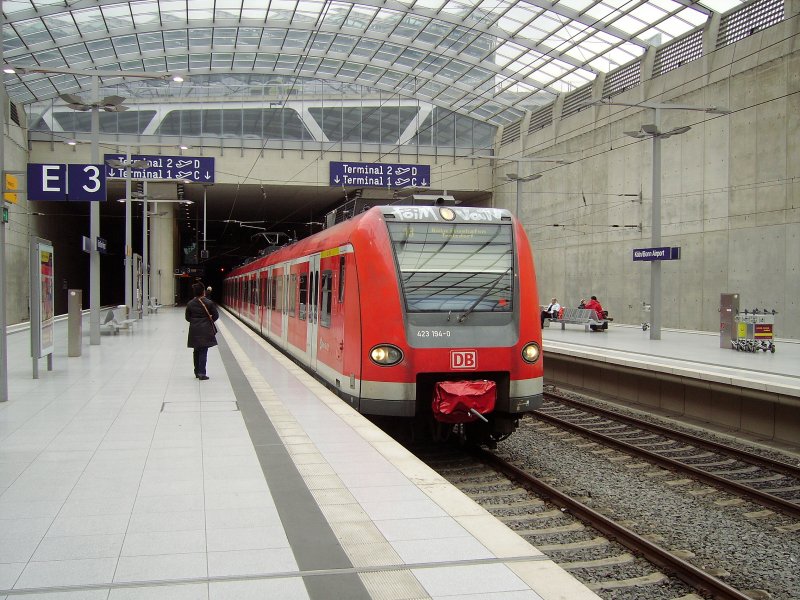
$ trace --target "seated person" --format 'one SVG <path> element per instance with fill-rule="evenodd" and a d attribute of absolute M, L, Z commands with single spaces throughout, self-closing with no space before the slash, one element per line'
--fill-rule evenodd
<path fill-rule="evenodd" d="M 558 314 L 561 307 L 556 298 L 552 298 L 549 305 L 546 309 L 541 312 L 541 326 L 544 326 L 545 319 L 552 318 L 558 318 Z"/>
<path fill-rule="evenodd" d="M 586 300 L 585 299 L 581 299 L 579 304 L 578 307 L 580 309 L 584 309 L 586 304 Z"/>
<path fill-rule="evenodd" d="M 597 299 L 596 296 L 591 296 L 591 299 L 585 304 L 584 308 L 595 311 L 597 316 L 597 320 L 601 322 L 601 325 L 590 325 L 591 331 L 596 331 L 604 329 L 607 329 L 608 326 L 604 316 L 604 312 L 602 306 Z"/>

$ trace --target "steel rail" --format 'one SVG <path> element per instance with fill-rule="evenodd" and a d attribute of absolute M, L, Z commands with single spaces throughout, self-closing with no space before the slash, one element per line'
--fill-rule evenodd
<path fill-rule="evenodd" d="M 626 423 L 663 435 L 712 450 L 749 463 L 766 468 L 800 479 L 800 466 L 748 453 L 734 447 L 710 440 L 699 438 L 689 434 L 630 416 L 617 413 L 611 410 L 588 404 L 547 391 L 544 396 L 564 404 L 575 406 L 587 411 L 618 421 Z"/>
<path fill-rule="evenodd" d="M 687 473 L 702 481 L 751 500 L 764 506 L 775 509 L 795 518 L 800 518 L 800 504 L 795 503 L 722 477 L 695 467 L 636 446 L 551 415 L 538 411 L 534 411 L 535 416 L 561 427 L 570 429 L 605 445 L 614 447 L 628 453 L 645 458 L 663 467 Z"/>
<path fill-rule="evenodd" d="M 538 494 L 547 498 L 554 504 L 567 510 L 581 520 L 633 551 L 641 555 L 654 564 L 675 576 L 694 588 L 709 594 L 716 600 L 753 600 L 735 588 L 626 528 L 537 478 L 514 466 L 490 452 L 482 449 L 474 449 L 475 455 L 494 468 Z"/>

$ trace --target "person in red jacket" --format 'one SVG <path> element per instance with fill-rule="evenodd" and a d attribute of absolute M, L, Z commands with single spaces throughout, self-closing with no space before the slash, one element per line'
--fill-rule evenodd
<path fill-rule="evenodd" d="M 605 321 L 604 312 L 602 306 L 597 299 L 596 296 L 591 296 L 591 299 L 587 302 L 585 304 L 584 308 L 587 309 L 594 310 L 597 315 L 597 319 L 602 322 L 602 325 L 590 325 L 591 330 L 594 331 L 602 330 L 607 328 L 607 324 Z"/>

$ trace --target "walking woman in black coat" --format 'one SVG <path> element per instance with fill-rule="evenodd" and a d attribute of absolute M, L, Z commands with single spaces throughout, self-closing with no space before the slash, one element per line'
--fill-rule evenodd
<path fill-rule="evenodd" d="M 207 353 L 209 348 L 217 345 L 216 337 L 216 327 L 214 323 L 219 317 L 218 310 L 214 302 L 205 297 L 205 286 L 201 283 L 195 283 L 192 287 L 195 297 L 186 304 L 185 318 L 189 323 L 187 346 L 194 349 L 193 356 L 195 377 L 201 380 L 208 380 L 209 378 L 206 373 Z"/>

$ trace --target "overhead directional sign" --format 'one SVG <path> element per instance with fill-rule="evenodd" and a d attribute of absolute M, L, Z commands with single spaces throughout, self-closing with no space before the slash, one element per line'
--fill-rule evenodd
<path fill-rule="evenodd" d="M 330 161 L 330 186 L 339 186 L 380 187 L 392 188 L 415 187 L 430 187 L 430 165 L 346 162 Z"/>
<path fill-rule="evenodd" d="M 131 155 L 131 161 L 145 161 L 148 166 L 142 169 L 131 169 L 131 179 L 160 180 L 185 180 L 203 183 L 213 183 L 215 175 L 214 168 L 214 157 L 163 156 L 159 155 Z M 106 163 L 106 177 L 111 178 L 126 178 L 126 168 L 117 168 L 109 166 L 107 161 L 116 160 L 125 163 L 128 159 L 127 154 L 105 154 L 104 159 Z"/>
<path fill-rule="evenodd" d="M 51 164 L 29 163 L 27 167 L 27 192 L 29 200 L 38 201 L 106 201 L 106 180 L 102 165 L 80 164 Z"/>

